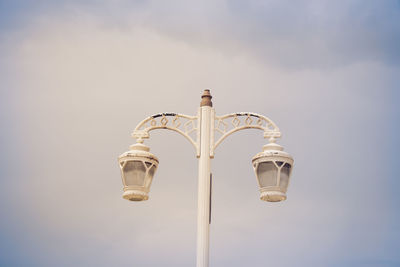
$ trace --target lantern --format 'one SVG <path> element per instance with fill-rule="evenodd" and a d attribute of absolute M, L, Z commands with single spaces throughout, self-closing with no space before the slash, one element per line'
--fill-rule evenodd
<path fill-rule="evenodd" d="M 118 159 L 121 170 L 122 180 L 124 186 L 123 191 L 124 189 L 123 198 L 132 201 L 140 201 L 149 199 L 148 195 L 153 177 L 159 163 L 157 158 L 153 154 L 149 152 L 149 147 L 143 144 L 137 143 L 137 144 L 130 146 L 130 150 L 122 154 Z"/>
<path fill-rule="evenodd" d="M 289 182 L 290 175 L 293 167 L 293 158 L 287 153 L 283 151 L 283 147 L 275 143 L 271 143 L 264 146 L 262 151 L 252 158 L 252 162 L 260 189 L 260 199 L 265 201 L 274 202 L 278 202 L 287 199 L 286 194 Z"/>

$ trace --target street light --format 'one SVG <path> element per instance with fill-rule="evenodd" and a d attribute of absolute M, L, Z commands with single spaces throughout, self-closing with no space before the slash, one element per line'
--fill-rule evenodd
<path fill-rule="evenodd" d="M 199 158 L 197 239 L 197 267 L 207 267 L 209 262 L 209 240 L 211 176 L 211 160 L 214 156 L 214 151 L 225 138 L 235 132 L 245 129 L 257 129 L 262 130 L 269 143 L 263 147 L 263 151 L 253 157 L 252 162 L 260 190 L 260 199 L 265 201 L 276 202 L 285 200 L 290 177 L 293 166 L 293 159 L 288 153 L 284 152 L 282 146 L 276 144 L 276 139 L 282 137 L 279 129 L 273 121 L 266 117 L 255 113 L 247 112 L 233 113 L 221 116 L 216 116 L 215 111 L 212 107 L 212 97 L 209 90 L 204 90 L 197 116 L 191 116 L 174 113 L 161 113 L 148 117 L 138 124 L 131 136 L 137 139 L 137 143 L 131 146 L 129 151 L 122 154 L 118 159 L 121 171 L 124 188 L 123 198 L 133 201 L 140 201 L 147 200 L 153 178 L 159 162 L 156 156 L 149 152 L 149 147 L 143 144 L 144 140 L 150 137 L 149 132 L 156 129 L 169 129 L 177 132 L 186 138 L 195 148 L 197 157 Z"/>
<path fill-rule="evenodd" d="M 284 152 L 282 146 L 271 142 L 263 147 L 263 151 L 254 156 L 253 161 L 252 159 L 254 169 L 256 174 L 261 194 L 260 199 L 265 201 L 276 202 L 286 200 L 286 193 L 293 164 L 293 158 L 288 153 Z"/>
<path fill-rule="evenodd" d="M 153 154 L 149 152 L 149 148 L 145 145 L 138 143 L 130 147 L 131 150 L 127 151 L 119 157 L 119 160 L 124 188 L 123 198 L 133 201 L 139 201 L 148 199 L 148 195 L 153 177 L 158 165 L 158 160 Z"/>

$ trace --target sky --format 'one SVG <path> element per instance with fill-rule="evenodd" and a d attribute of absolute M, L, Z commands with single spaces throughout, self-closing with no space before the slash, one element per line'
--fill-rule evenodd
<path fill-rule="evenodd" d="M 197 158 L 189 142 L 174 132 L 160 130 L 151 132 L 151 138 L 145 142 L 160 160 L 148 201 L 137 203 L 122 199 L 122 186 L 117 158 L 136 141 L 129 136 L 135 126 L 146 117 L 159 112 L 171 112 L 196 115 L 203 89 L 210 88 L 217 115 L 245 111 L 256 112 L 272 119 L 283 133 L 279 143 L 294 157 L 295 163 L 286 201 L 278 203 L 260 202 L 257 183 L 250 160 L 267 142 L 259 130 L 240 131 L 230 136 L 217 148 L 212 164 L 213 181 L 212 220 L 210 228 L 210 266 L 400 266 L 400 231 L 398 161 L 400 109 L 398 105 L 400 98 L 400 1 L 343 1 L 176 1 L 115 0 L 85 1 L 0 1 L 0 266 L 196 266 Z"/>

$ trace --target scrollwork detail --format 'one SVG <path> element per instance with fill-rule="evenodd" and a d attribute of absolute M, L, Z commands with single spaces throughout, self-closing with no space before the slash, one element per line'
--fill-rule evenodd
<path fill-rule="evenodd" d="M 278 127 L 273 121 L 266 117 L 255 113 L 245 112 L 241 112 L 239 113 L 235 113 L 229 114 L 222 116 L 215 116 L 214 125 L 214 134 L 219 134 L 220 136 L 218 140 L 214 143 L 214 149 L 228 136 L 237 131 L 245 129 L 259 129 L 264 131 L 264 138 L 269 138 L 270 141 L 275 141 L 275 139 L 281 137 L 281 134 Z"/>
<path fill-rule="evenodd" d="M 175 131 L 182 135 L 192 143 L 196 150 L 198 150 L 198 147 L 196 137 L 190 135 L 198 131 L 198 116 L 190 116 L 181 114 L 173 113 L 160 113 L 149 117 L 145 119 L 137 125 L 135 129 L 132 134 L 132 137 L 136 138 L 138 143 L 142 143 L 144 139 L 149 139 L 149 132 L 156 129 L 167 129 Z"/>

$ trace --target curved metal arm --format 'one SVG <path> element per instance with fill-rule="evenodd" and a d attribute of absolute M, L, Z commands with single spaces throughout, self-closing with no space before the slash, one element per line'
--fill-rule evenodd
<path fill-rule="evenodd" d="M 147 139 L 150 137 L 149 132 L 156 129 L 166 129 L 175 131 L 179 133 L 183 136 L 195 147 L 197 154 L 199 154 L 199 146 L 197 142 L 199 138 L 199 116 L 190 116 L 181 114 L 173 113 L 159 113 L 145 119 L 138 124 L 132 134 L 132 137 L 137 139 L 137 143 L 143 143 L 143 139 Z M 196 141 L 189 135 L 196 131 Z"/>
<path fill-rule="evenodd" d="M 233 113 L 221 116 L 215 116 L 214 132 L 218 132 L 222 135 L 214 145 L 214 149 L 227 137 L 233 133 L 245 129 L 259 129 L 264 131 L 264 138 L 269 138 L 270 142 L 274 142 L 276 138 L 280 138 L 281 134 L 278 127 L 273 121 L 266 117 L 255 113 L 247 112 L 242 112 L 238 113 Z"/>

